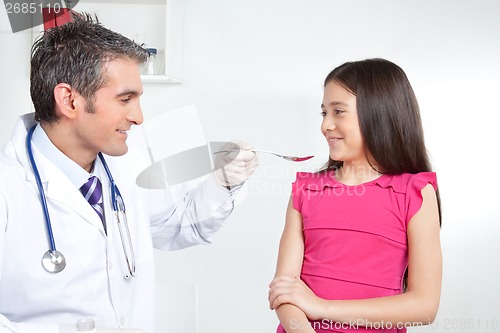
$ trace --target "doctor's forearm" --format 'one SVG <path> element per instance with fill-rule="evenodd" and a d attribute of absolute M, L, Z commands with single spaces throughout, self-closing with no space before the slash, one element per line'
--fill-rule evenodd
<path fill-rule="evenodd" d="M 230 214 L 234 206 L 229 191 L 216 184 L 213 179 L 209 178 L 196 187 L 186 192 L 176 204 L 174 208 L 169 215 L 159 215 L 155 217 L 155 221 L 152 225 L 153 242 L 155 247 L 164 250 L 176 250 L 200 244 L 207 244 L 211 243 L 211 238 L 222 226 L 225 220 Z"/>

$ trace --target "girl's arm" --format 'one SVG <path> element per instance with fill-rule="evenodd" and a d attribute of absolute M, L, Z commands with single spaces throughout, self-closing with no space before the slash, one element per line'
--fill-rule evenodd
<path fill-rule="evenodd" d="M 275 278 L 270 285 L 271 290 L 279 293 L 279 289 L 275 291 L 273 287 L 277 280 L 284 278 L 294 279 L 300 277 L 304 251 L 304 243 L 302 225 L 302 216 L 293 206 L 291 197 L 287 209 L 285 227 L 280 242 Z M 314 332 L 304 312 L 295 305 L 284 302 L 275 307 L 271 306 L 271 309 L 275 309 L 280 322 L 287 332 L 301 333 Z M 269 299 L 274 299 L 274 295 L 270 291 L 269 295 Z"/>
<path fill-rule="evenodd" d="M 408 262 L 408 284 L 407 291 L 403 294 L 378 298 L 355 300 L 324 300 L 314 295 L 301 280 L 297 278 L 286 280 L 282 280 L 274 285 L 274 290 L 269 291 L 273 296 L 270 301 L 272 307 L 276 307 L 283 303 L 292 303 L 304 311 L 308 318 L 316 320 L 327 319 L 337 322 L 352 323 L 362 326 L 378 325 L 382 324 L 395 328 L 401 325 L 412 325 L 429 324 L 434 321 L 438 308 L 441 288 L 442 266 L 442 259 L 440 241 L 440 230 L 436 194 L 431 184 L 422 189 L 423 202 L 421 208 L 413 217 L 409 223 L 407 232 L 409 257 Z"/>

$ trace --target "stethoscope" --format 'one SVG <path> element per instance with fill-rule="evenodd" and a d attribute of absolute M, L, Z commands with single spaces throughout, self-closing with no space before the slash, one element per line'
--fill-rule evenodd
<path fill-rule="evenodd" d="M 41 201 L 43 211 L 45 219 L 50 249 L 42 256 L 42 265 L 49 273 L 57 273 L 62 271 L 66 266 L 66 260 L 63 254 L 56 249 L 46 198 L 38 169 L 35 162 L 32 150 L 32 139 L 33 133 L 37 125 L 35 124 L 28 132 L 26 139 L 26 144 L 29 158 L 35 177 Z M 100 152 L 98 155 L 103 165 L 111 186 L 111 196 L 113 209 L 119 229 L 120 236 L 128 270 L 128 272 L 125 276 L 126 280 L 135 275 L 136 268 L 135 265 L 135 257 L 133 249 L 132 242 L 127 220 L 125 206 L 123 198 L 112 176 L 108 166 L 102 154 Z M 123 228 L 126 228 L 127 238 L 124 234 Z M 123 215 L 123 224 L 119 215 Z"/>

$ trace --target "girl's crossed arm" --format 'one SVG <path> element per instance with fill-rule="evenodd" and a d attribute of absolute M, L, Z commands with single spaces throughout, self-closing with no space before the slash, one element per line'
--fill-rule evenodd
<path fill-rule="evenodd" d="M 288 279 L 292 280 L 299 279 L 301 271 L 304 252 L 304 240 L 302 226 L 302 216 L 293 206 L 291 197 L 287 209 L 285 226 L 280 243 L 275 278 L 270 285 L 269 299 L 271 305 L 271 309 L 275 309 L 280 322 L 287 332 L 302 333 L 314 332 L 303 310 L 293 304 L 287 303 L 286 298 L 287 290 L 281 289 L 278 282 L 282 279 Z M 280 304 L 274 306 L 272 300 L 278 300 L 282 299 L 285 301 L 276 301 Z"/>

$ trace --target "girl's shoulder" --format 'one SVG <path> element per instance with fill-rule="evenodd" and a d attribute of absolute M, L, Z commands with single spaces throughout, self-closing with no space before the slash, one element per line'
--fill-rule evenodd
<path fill-rule="evenodd" d="M 320 200 L 324 195 L 319 196 L 315 194 L 333 194 L 336 200 L 340 200 L 343 198 L 353 199 L 352 193 L 361 194 L 354 197 L 361 199 L 367 199 L 373 202 L 393 202 L 397 207 L 401 208 L 401 218 L 408 222 L 411 218 L 420 208 L 423 202 L 422 189 L 430 183 L 437 191 L 437 184 L 436 173 L 432 172 L 422 172 L 414 174 L 407 173 L 396 175 L 385 174 L 374 180 L 369 182 L 353 186 L 344 185 L 335 180 L 333 172 L 332 171 L 314 173 L 302 172 L 297 173 L 297 179 L 292 185 L 292 192 L 294 208 L 302 213 L 304 203 L 314 200 Z"/>
<path fill-rule="evenodd" d="M 384 187 L 388 187 L 392 188 L 395 192 L 402 193 L 408 193 L 409 191 L 416 190 L 420 191 L 424 187 L 428 184 L 431 184 L 437 190 L 437 178 L 435 172 L 420 172 L 413 174 L 409 173 L 405 173 L 397 175 L 384 175 L 379 179 L 379 184 Z"/>
<path fill-rule="evenodd" d="M 411 174 L 407 173 L 399 175 L 394 175 L 390 176 L 390 180 L 388 182 L 395 192 L 403 194 L 405 211 L 405 220 L 406 226 L 413 217 L 420 209 L 423 203 L 422 189 L 429 184 L 431 184 L 436 192 L 437 190 L 437 180 L 435 172 L 419 172 L 421 173 Z"/>
<path fill-rule="evenodd" d="M 412 192 L 415 190 L 419 191 L 428 184 L 431 184 L 437 190 L 437 178 L 435 172 L 421 172 L 416 174 L 406 173 L 394 175 L 385 174 L 374 180 L 361 185 L 373 185 L 385 188 L 389 188 L 398 193 L 405 193 Z M 293 185 L 296 189 L 320 191 L 327 187 L 333 187 L 346 186 L 336 181 L 333 171 L 323 171 L 314 173 L 308 172 L 297 172 L 295 181 Z"/>
<path fill-rule="evenodd" d="M 313 190 L 315 191 L 322 190 L 326 187 L 335 187 L 336 182 L 334 176 L 333 171 L 323 171 L 314 173 L 310 172 L 297 172 L 295 181 L 293 184 L 293 188 L 296 190 Z"/>

